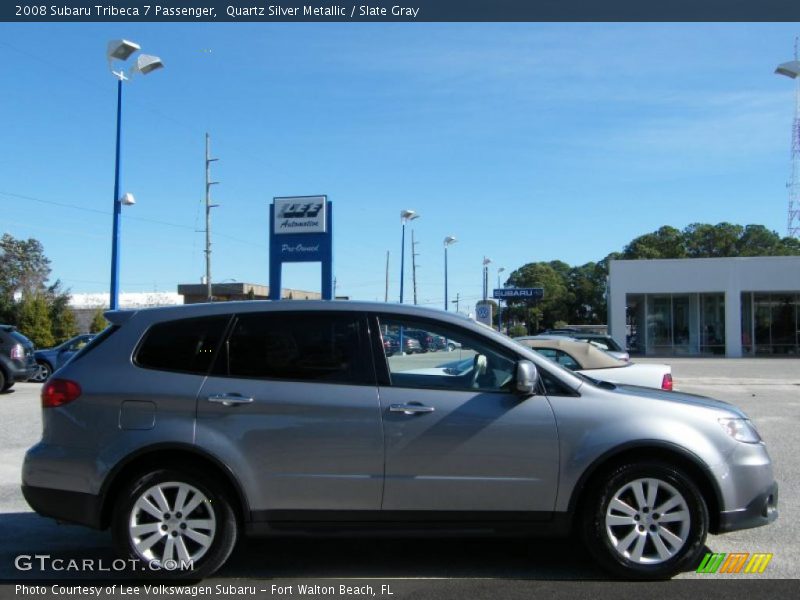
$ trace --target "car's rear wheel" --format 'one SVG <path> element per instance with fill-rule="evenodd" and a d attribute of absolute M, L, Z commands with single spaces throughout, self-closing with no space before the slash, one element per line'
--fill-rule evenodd
<path fill-rule="evenodd" d="M 30 381 L 40 383 L 38 382 L 43 382 L 49 378 L 52 373 L 52 369 L 49 364 L 43 361 L 37 361 L 37 370 L 34 375 L 30 379 Z"/>
<path fill-rule="evenodd" d="M 667 578 L 694 564 L 703 548 L 708 529 L 708 509 L 695 483 L 681 470 L 664 463 L 654 461 L 640 464 L 633 463 L 620 466 L 598 482 L 598 486 L 590 493 L 584 508 L 583 534 L 588 549 L 605 569 L 618 576 L 631 579 L 660 579 Z"/>
<path fill-rule="evenodd" d="M 221 567 L 230 555 L 236 543 L 238 535 L 237 519 L 230 500 L 220 488 L 200 474 L 163 469 L 149 472 L 139 477 L 121 492 L 113 517 L 113 538 L 118 551 L 123 556 L 135 559 L 153 574 L 171 578 L 199 578 L 208 576 Z"/>
<path fill-rule="evenodd" d="M 9 381 L 2 369 L 0 369 L 0 392 L 6 391 L 8 389 L 13 385 L 13 380 L 9 382 Z"/>

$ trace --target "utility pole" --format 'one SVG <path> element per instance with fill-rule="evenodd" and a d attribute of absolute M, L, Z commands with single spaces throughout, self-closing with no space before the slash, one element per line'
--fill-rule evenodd
<path fill-rule="evenodd" d="M 336 276 L 335 278 L 334 276 L 333 285 L 333 298 L 336 299 L 337 280 Z"/>
<path fill-rule="evenodd" d="M 412 228 L 412 243 L 412 271 L 413 293 L 413 300 L 415 305 L 417 305 L 417 289 L 416 266 L 416 257 L 419 255 L 416 251 L 416 247 L 417 243 L 414 238 L 414 231 Z"/>
<path fill-rule="evenodd" d="M 389 269 L 390 253 L 387 249 L 386 254 L 385 279 L 385 295 L 384 302 L 388 302 L 389 284 Z"/>
<path fill-rule="evenodd" d="M 205 134 L 205 216 L 206 220 L 205 231 L 206 278 L 206 293 L 208 302 L 212 302 L 211 263 L 211 232 L 210 223 L 211 209 L 220 205 L 211 204 L 211 186 L 220 183 L 215 181 L 211 181 L 210 167 L 212 162 L 216 161 L 219 159 L 210 157 L 210 137 L 208 133 Z"/>
<path fill-rule="evenodd" d="M 451 301 L 452 304 L 455 304 L 457 314 L 459 310 L 460 292 L 456 294 L 456 299 Z"/>

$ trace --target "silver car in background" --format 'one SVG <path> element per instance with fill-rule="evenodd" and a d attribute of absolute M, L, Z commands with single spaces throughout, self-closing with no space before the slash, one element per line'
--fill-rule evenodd
<path fill-rule="evenodd" d="M 456 315 L 414 307 L 361 302 L 285 301 L 206 304 L 106 313 L 110 326 L 48 380 L 42 391 L 44 431 L 41 441 L 26 453 L 22 475 L 24 496 L 39 514 L 100 529 L 111 528 L 118 553 L 150 565 L 189 564 L 192 571 L 169 571 L 167 575 L 207 576 L 225 563 L 240 536 L 354 530 L 382 533 L 404 529 L 430 534 L 452 531 L 537 536 L 579 532 L 595 559 L 613 575 L 637 579 L 664 578 L 696 565 L 707 534 L 765 525 L 777 517 L 777 489 L 766 447 L 746 415 L 728 403 L 692 395 L 596 383 L 567 370 L 502 335 Z M 453 341 L 448 359 L 467 368 L 441 369 L 441 353 L 385 355 L 384 337 L 401 337 L 409 328 Z"/>

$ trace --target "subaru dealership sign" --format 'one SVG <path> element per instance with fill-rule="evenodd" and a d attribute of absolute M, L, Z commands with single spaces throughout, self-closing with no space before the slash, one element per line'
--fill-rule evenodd
<path fill-rule="evenodd" d="M 541 300 L 544 296 L 544 288 L 502 288 L 493 290 L 493 298 L 497 299 L 512 300 Z"/>

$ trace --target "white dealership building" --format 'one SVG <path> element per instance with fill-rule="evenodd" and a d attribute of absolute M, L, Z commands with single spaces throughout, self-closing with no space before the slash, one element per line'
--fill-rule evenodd
<path fill-rule="evenodd" d="M 628 344 L 635 354 L 673 356 L 722 355 L 730 357 L 800 355 L 800 257 L 757 257 L 639 260 L 615 260 L 610 262 L 608 288 L 609 333 L 621 344 Z"/>

